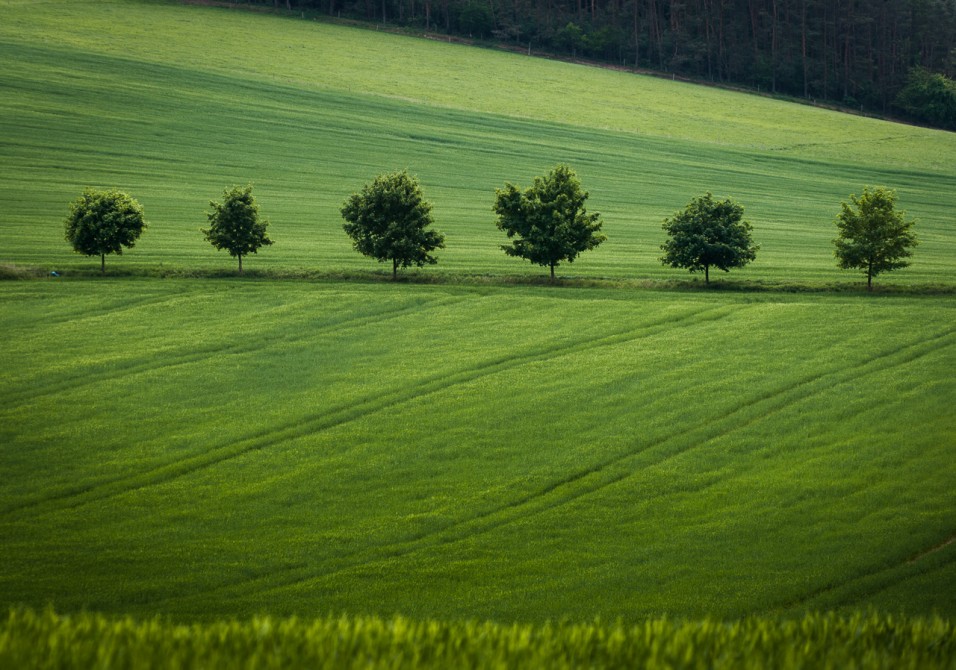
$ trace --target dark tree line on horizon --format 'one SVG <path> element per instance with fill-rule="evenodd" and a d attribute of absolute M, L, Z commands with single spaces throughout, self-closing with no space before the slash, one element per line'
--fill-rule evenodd
<path fill-rule="evenodd" d="M 902 112 L 920 121 L 947 126 L 932 118 L 920 118 L 920 110 L 895 103 L 915 70 L 939 75 L 956 106 L 956 0 L 283 0 L 272 0 L 276 6 L 320 11 L 327 14 L 511 43 L 535 51 L 582 57 L 729 84 L 739 84 L 771 92 L 817 100 L 824 100 L 885 113 Z"/>

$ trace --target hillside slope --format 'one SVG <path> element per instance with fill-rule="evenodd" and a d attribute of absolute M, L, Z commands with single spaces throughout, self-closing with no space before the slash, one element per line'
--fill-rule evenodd
<path fill-rule="evenodd" d="M 0 98 L 0 140 L 5 160 L 0 171 L 0 194 L 6 206 L 0 226 L 8 242 L 1 259 L 61 268 L 85 263 L 66 248 L 60 228 L 67 204 L 84 185 L 127 188 L 145 204 L 152 229 L 122 263 L 190 267 L 229 266 L 197 236 L 206 202 L 231 184 L 253 182 L 278 243 L 253 261 L 272 267 L 347 269 L 376 267 L 355 255 L 341 231 L 339 208 L 347 195 L 380 171 L 407 167 L 420 177 L 449 243 L 438 270 L 524 275 L 532 269 L 501 254 L 491 211 L 493 190 L 508 180 L 526 184 L 558 162 L 572 163 L 591 192 L 591 208 L 604 213 L 609 242 L 573 266 L 574 275 L 674 277 L 659 265 L 660 222 L 704 190 L 735 197 L 743 203 L 763 249 L 756 263 L 739 276 L 759 280 L 837 281 L 856 277 L 837 271 L 832 257 L 833 219 L 841 201 L 871 183 L 899 189 L 901 206 L 918 218 L 922 242 L 914 267 L 893 277 L 902 283 L 950 282 L 956 269 L 956 244 L 951 213 L 956 206 L 956 135 L 899 125 L 710 88 L 460 46 L 236 10 L 136 1 L 30 3 L 5 0 L 0 50 L 6 64 L 0 84 L 14 94 Z"/>

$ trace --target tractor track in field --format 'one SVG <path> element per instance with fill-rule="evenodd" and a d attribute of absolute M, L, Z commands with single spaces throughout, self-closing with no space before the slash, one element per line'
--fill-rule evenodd
<path fill-rule="evenodd" d="M 200 362 L 212 356 L 226 355 L 231 356 L 247 354 L 262 349 L 261 343 L 228 342 L 204 347 L 183 349 L 173 355 L 162 354 L 156 361 L 157 352 L 129 360 L 97 364 L 90 371 L 77 372 L 68 377 L 6 393 L 0 393 L 0 403 L 13 406 L 52 395 L 57 395 L 113 379 L 119 375 L 129 377 L 139 374 L 155 372 Z M 309 340 L 326 332 L 344 330 L 380 323 L 385 320 L 401 317 L 413 311 L 452 304 L 462 299 L 445 299 L 400 306 L 374 313 L 356 316 L 299 331 L 295 335 L 284 333 L 269 338 L 269 346 L 276 344 L 292 344 Z"/>
<path fill-rule="evenodd" d="M 275 582 L 276 572 L 214 587 L 202 593 L 239 589 L 245 590 L 260 582 L 264 591 L 275 591 L 331 578 L 343 573 L 364 568 L 395 558 L 407 556 L 427 549 L 450 545 L 573 503 L 625 480 L 636 472 L 633 461 L 645 455 L 649 462 L 639 464 L 642 468 L 656 467 L 709 441 L 745 428 L 796 401 L 818 392 L 803 393 L 807 388 L 825 381 L 829 386 L 851 382 L 879 370 L 905 364 L 951 345 L 956 332 L 948 331 L 876 354 L 850 368 L 833 369 L 808 376 L 771 392 L 748 400 L 730 412 L 701 426 L 692 427 L 606 461 L 576 472 L 508 503 L 434 530 L 426 531 L 400 541 L 376 546 L 379 555 L 356 563 L 348 563 L 358 552 L 337 557 L 336 566 L 322 575 L 316 575 L 306 566 L 298 566 L 288 569 L 281 583 Z M 770 402 L 766 410 L 741 422 L 738 417 L 750 409 Z M 652 452 L 658 452 L 672 442 L 686 442 L 684 447 L 655 456 L 647 456 Z M 642 501 L 647 502 L 674 493 L 663 492 Z M 691 489 L 695 491 L 709 487 L 713 482 L 705 482 Z M 580 487 L 562 495 L 561 490 L 576 485 Z M 560 496 L 555 500 L 548 500 L 553 495 Z"/>
<path fill-rule="evenodd" d="M 39 319 L 37 324 L 46 327 L 96 319 L 139 308 L 157 306 L 165 303 L 178 301 L 188 294 L 188 290 L 179 288 L 173 292 L 166 291 L 152 295 L 141 296 L 117 300 L 109 304 L 90 309 L 82 308 L 52 317 Z"/>
<path fill-rule="evenodd" d="M 920 552 L 906 561 L 907 565 L 915 564 L 920 560 L 942 550 L 956 542 L 956 533 L 951 535 L 944 541 L 935 545 L 930 548 Z"/>
<path fill-rule="evenodd" d="M 792 403 L 815 394 L 802 392 L 808 387 L 825 380 L 829 386 L 851 382 L 879 370 L 905 364 L 953 344 L 955 332 L 947 331 L 882 352 L 853 366 L 814 374 L 769 393 L 750 399 L 727 414 L 701 427 L 693 427 L 587 469 L 579 471 L 499 507 L 396 542 L 375 546 L 378 556 L 352 563 L 348 563 L 358 552 L 338 557 L 332 569 L 320 575 L 313 574 L 307 566 L 296 566 L 285 571 L 286 579 L 276 584 L 276 572 L 207 589 L 202 594 L 226 590 L 244 590 L 261 583 L 262 592 L 273 592 L 333 578 L 338 575 L 438 547 L 448 546 L 578 501 L 630 477 L 636 469 L 628 463 L 643 455 L 665 448 L 668 443 L 686 441 L 700 433 L 700 439 L 690 439 L 688 446 L 662 454 L 660 458 L 650 458 L 642 467 L 656 467 L 709 441 L 747 427 Z M 740 414 L 763 403 L 774 403 L 767 410 L 742 422 L 737 420 Z M 592 477 L 598 479 L 553 501 L 546 499 L 562 489 L 585 481 Z M 674 493 L 662 492 L 642 501 L 647 502 Z M 705 482 L 692 490 L 703 490 L 713 483 Z M 941 550 L 947 543 L 934 549 Z"/>
<path fill-rule="evenodd" d="M 197 455 L 161 465 L 135 475 L 127 476 L 8 507 L 0 515 L 10 517 L 31 509 L 76 507 L 95 501 L 111 498 L 134 490 L 162 484 L 209 467 L 282 442 L 327 430 L 381 411 L 511 368 L 588 350 L 598 346 L 612 346 L 642 339 L 671 328 L 675 324 L 696 325 L 724 318 L 736 312 L 726 307 L 710 307 L 658 320 L 637 328 L 624 329 L 608 335 L 563 343 L 554 346 L 508 355 L 456 373 L 426 379 L 409 389 L 401 388 L 388 394 L 372 396 L 355 403 L 264 430 L 220 447 L 216 447 Z"/>
<path fill-rule="evenodd" d="M 114 366 L 96 375 L 82 375 L 70 380 L 64 380 L 34 389 L 28 394 L 30 399 L 63 392 L 106 380 L 115 377 L 119 369 L 127 375 L 132 375 L 172 368 L 198 362 L 214 355 L 240 355 L 258 350 L 260 346 L 256 344 L 230 344 L 225 346 L 209 347 L 198 352 L 192 351 L 186 352 L 171 360 L 165 359 L 159 364 L 138 360 L 132 365 L 118 368 Z M 370 314 L 365 314 L 322 325 L 308 330 L 307 334 L 296 336 L 287 335 L 271 339 L 269 345 L 277 343 L 286 344 L 304 341 L 330 331 L 343 331 L 402 317 L 410 313 L 419 313 L 424 309 L 438 308 L 462 301 L 457 299 L 436 300 L 397 307 Z M 54 502 L 68 500 L 90 495 L 93 491 L 106 487 L 113 487 L 138 476 L 119 477 L 94 483 L 88 486 L 81 486 L 65 489 L 41 499 L 22 502 L 0 511 L 1 517 Z M 0 403 L 13 404 L 12 394 L 0 395 Z M 157 466 L 154 470 L 174 468 L 178 461 Z M 266 436 L 270 431 L 262 431 L 251 438 Z"/>
<path fill-rule="evenodd" d="M 892 565 L 878 567 L 839 582 L 827 584 L 814 589 L 799 597 L 770 609 L 774 612 L 784 612 L 796 609 L 819 598 L 837 594 L 841 591 L 867 580 L 879 579 L 881 575 L 886 575 L 885 580 L 855 598 L 851 593 L 849 602 L 841 602 L 836 606 L 852 604 L 864 596 L 872 596 L 911 579 L 919 574 L 911 572 L 895 575 L 893 573 L 917 564 L 922 560 L 944 550 L 956 542 L 956 533 L 953 533 L 945 540 L 923 549 L 907 558 Z M 937 569 L 956 563 L 956 554 L 936 568 Z"/>

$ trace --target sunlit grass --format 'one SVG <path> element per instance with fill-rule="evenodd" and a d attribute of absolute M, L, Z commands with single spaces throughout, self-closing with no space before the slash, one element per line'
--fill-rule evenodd
<path fill-rule="evenodd" d="M 952 603 L 941 597 L 956 545 L 936 548 L 952 536 L 953 435 L 954 298 L 667 292 L 647 290 L 234 280 L 129 280 L 61 282 L 53 279 L 0 285 L 6 344 L 0 358 L 6 376 L 0 397 L 3 484 L 0 488 L 0 592 L 5 602 L 145 615 L 160 611 L 182 617 L 343 612 L 536 621 L 557 617 L 728 616 L 865 605 L 875 596 L 888 611 L 952 613 Z"/>
<path fill-rule="evenodd" d="M 143 620 L 112 618 L 88 614 L 67 617 L 16 609 L 0 622 L 0 661 L 19 668 L 44 667 L 91 670 L 140 667 L 202 668 L 208 670 L 239 667 L 314 668 L 485 668 L 490 667 L 555 668 L 762 668 L 850 667 L 868 669 L 908 667 L 926 669 L 951 667 L 956 641 L 952 623 L 936 618 L 812 615 L 793 621 L 753 618 L 738 622 L 651 620 L 638 625 L 553 623 L 541 626 L 367 617 L 328 617 L 320 619 L 280 619 L 268 617 L 186 626 L 159 619 Z"/>
<path fill-rule="evenodd" d="M 897 188 L 900 204 L 916 219 L 921 241 L 912 267 L 879 280 L 912 285 L 952 282 L 956 255 L 951 213 L 955 207 L 954 134 L 908 127 L 708 88 L 496 52 L 236 10 L 141 2 L 7 3 L 0 33 L 0 86 L 13 94 L 0 97 L 0 197 L 3 201 L 1 260 L 59 270 L 86 266 L 90 261 L 71 253 L 61 234 L 68 203 L 86 185 L 127 189 L 144 204 L 151 227 L 132 251 L 107 263 L 116 267 L 231 268 L 233 259 L 213 250 L 200 235 L 209 201 L 229 185 L 251 183 L 277 244 L 249 259 L 248 267 L 350 271 L 377 267 L 351 250 L 338 210 L 346 197 L 378 172 L 407 168 L 419 177 L 448 245 L 434 271 L 528 276 L 542 270 L 504 256 L 491 209 L 495 188 L 509 181 L 525 184 L 560 161 L 573 165 L 591 194 L 590 209 L 603 213 L 609 242 L 558 270 L 562 276 L 665 279 L 687 274 L 660 266 L 661 222 L 705 190 L 740 200 L 762 248 L 756 263 L 730 276 L 752 281 L 860 282 L 859 276 L 836 269 L 832 243 L 839 203 L 868 184 Z"/>

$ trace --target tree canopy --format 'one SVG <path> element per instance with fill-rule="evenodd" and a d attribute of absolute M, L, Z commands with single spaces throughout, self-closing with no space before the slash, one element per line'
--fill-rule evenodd
<path fill-rule="evenodd" d="M 759 246 L 754 244 L 751 236 L 752 226 L 743 219 L 743 207 L 729 199 L 718 201 L 709 192 L 702 196 L 695 197 L 686 208 L 663 222 L 663 227 L 669 238 L 660 248 L 665 252 L 661 260 L 663 264 L 678 268 L 686 268 L 692 273 L 704 270 L 705 282 L 709 284 L 709 268 L 714 267 L 726 272 L 733 268 L 742 267 L 755 259 Z"/>
<path fill-rule="evenodd" d="M 956 130 L 956 82 L 941 74 L 931 72 L 924 68 L 913 68 L 910 72 L 906 85 L 896 97 L 895 105 L 912 118 L 945 129 Z"/>
<path fill-rule="evenodd" d="M 551 280 L 555 278 L 555 269 L 561 261 L 573 262 L 581 252 L 595 248 L 607 239 L 601 232 L 602 223 L 598 213 L 587 213 L 585 206 L 589 193 L 583 190 L 575 172 L 566 165 L 558 165 L 545 177 L 535 177 L 532 186 L 522 191 L 510 182 L 502 189 L 497 189 L 494 210 L 498 216 L 497 225 L 510 238 L 515 238 L 511 244 L 501 246 L 507 255 L 526 259 L 536 264 L 549 267 Z"/>
<path fill-rule="evenodd" d="M 872 290 L 872 279 L 879 274 L 908 266 L 909 262 L 904 260 L 912 255 L 912 248 L 918 244 L 915 234 L 910 230 L 916 221 L 905 219 L 905 213 L 895 210 L 896 192 L 884 187 L 869 188 L 865 187 L 862 196 L 850 195 L 852 205 L 842 202 L 842 209 L 835 222 L 840 234 L 834 241 L 839 268 L 862 270 L 866 276 L 868 290 Z"/>
<path fill-rule="evenodd" d="M 238 258 L 239 273 L 242 273 L 242 257 L 252 253 L 256 253 L 260 247 L 274 244 L 266 232 L 269 222 L 259 221 L 259 209 L 252 192 L 252 185 L 244 187 L 236 186 L 225 189 L 222 202 L 210 201 L 213 210 L 207 213 L 210 227 L 201 231 L 209 242 L 217 249 L 226 250 L 234 257 Z"/>
<path fill-rule="evenodd" d="M 341 213 L 346 222 L 343 227 L 358 252 L 382 262 L 392 261 L 393 278 L 397 277 L 398 268 L 437 263 L 437 259 L 430 254 L 433 250 L 444 248 L 444 236 L 439 232 L 427 229 L 433 222 L 430 203 L 425 200 L 419 182 L 406 171 L 378 175 L 374 181 L 364 186 L 361 192 L 352 194 L 344 203 Z"/>
<path fill-rule="evenodd" d="M 91 256 L 101 256 L 101 272 L 105 272 L 105 255 L 110 254 L 122 254 L 123 247 L 132 248 L 147 226 L 142 205 L 127 194 L 116 190 L 99 191 L 88 187 L 78 199 L 70 203 L 70 213 L 65 222 L 65 237 L 76 252 Z"/>

